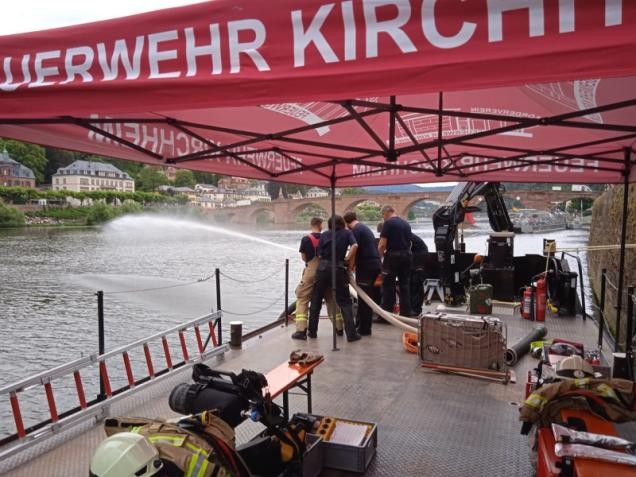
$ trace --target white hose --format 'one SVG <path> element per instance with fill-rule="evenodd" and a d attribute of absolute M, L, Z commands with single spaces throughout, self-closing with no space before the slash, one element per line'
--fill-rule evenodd
<path fill-rule="evenodd" d="M 406 318 L 384 310 L 363 290 L 359 287 L 354 278 L 350 273 L 349 276 L 349 280 L 350 286 L 355 290 L 359 300 L 361 299 L 377 314 L 388 322 L 406 331 L 416 333 L 418 332 L 417 326 L 419 325 L 419 320 L 412 318 Z M 411 327 L 408 323 L 415 325 Z"/>

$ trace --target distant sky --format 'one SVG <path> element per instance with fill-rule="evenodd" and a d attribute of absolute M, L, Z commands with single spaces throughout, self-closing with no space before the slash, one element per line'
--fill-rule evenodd
<path fill-rule="evenodd" d="M 453 186 L 457 184 L 457 182 L 438 182 L 434 183 L 425 183 L 417 184 L 418 186 L 425 187 L 438 187 L 449 186 Z"/>
<path fill-rule="evenodd" d="M 3 0 L 1 8 L 0 35 L 34 31 L 125 16 L 148 11 L 190 4 L 199 3 L 204 0 L 108 0 L 104 1 L 86 0 Z"/>

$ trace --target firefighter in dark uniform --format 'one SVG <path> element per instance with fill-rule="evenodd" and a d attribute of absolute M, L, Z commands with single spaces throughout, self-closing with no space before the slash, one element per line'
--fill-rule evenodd
<path fill-rule="evenodd" d="M 421 314 L 424 300 L 424 292 L 423 285 L 425 277 L 425 271 L 428 248 L 424 241 L 415 234 L 411 234 L 411 249 L 412 257 L 410 283 L 411 297 L 411 311 L 415 314 Z"/>
<path fill-rule="evenodd" d="M 317 269 L 310 309 L 309 323 L 307 337 L 316 339 L 320 307 L 327 289 L 332 286 L 332 267 L 335 262 L 336 270 L 336 301 L 341 311 L 344 322 L 344 329 L 348 341 L 356 341 L 360 339 L 360 335 L 356 330 L 353 317 L 352 306 L 347 279 L 347 266 L 352 272 L 358 246 L 354 236 L 345 226 L 345 222 L 341 216 L 335 215 L 328 220 L 329 230 L 322 233 L 317 251 L 320 261 Z M 332 258 L 332 243 L 335 239 L 336 256 Z"/>
<path fill-rule="evenodd" d="M 359 222 L 355 212 L 347 212 L 344 216 L 344 220 L 348 229 L 352 232 L 358 244 L 358 248 L 355 258 L 355 272 L 356 282 L 364 292 L 368 294 L 376 303 L 380 304 L 380 289 L 374 286 L 374 282 L 381 272 L 381 262 L 374 234 L 367 226 Z M 359 298 L 358 303 L 356 322 L 357 328 L 360 335 L 371 335 L 372 329 L 372 311 L 368 304 Z"/>
<path fill-rule="evenodd" d="M 396 278 L 398 282 L 400 297 L 400 314 L 404 316 L 414 316 L 411 310 L 410 287 L 411 261 L 411 237 L 412 233 L 410 225 L 396 214 L 392 206 L 386 205 L 380 210 L 384 220 L 378 247 L 379 255 L 383 257 L 382 272 L 383 276 L 382 291 L 382 308 L 387 311 L 392 312 L 396 301 Z"/>

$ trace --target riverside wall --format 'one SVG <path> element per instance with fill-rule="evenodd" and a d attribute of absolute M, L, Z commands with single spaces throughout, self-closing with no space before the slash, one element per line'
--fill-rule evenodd
<path fill-rule="evenodd" d="M 622 219 L 623 197 L 623 186 L 615 186 L 596 199 L 593 206 L 593 212 L 589 240 L 589 245 L 612 245 L 620 243 Z M 588 268 L 592 287 L 598 304 L 600 298 L 601 282 L 601 273 L 603 268 L 607 268 L 607 277 L 612 284 L 618 285 L 619 260 L 620 250 L 603 250 L 601 251 L 589 251 L 588 256 Z M 636 184 L 630 184 L 629 189 L 629 198 L 626 243 L 636 243 Z M 606 289 L 605 307 L 607 320 L 615 336 L 616 320 L 617 292 L 609 284 Z M 625 291 L 630 286 L 636 286 L 636 249 L 626 249 L 624 284 Z M 621 348 L 624 341 L 627 318 L 627 302 L 625 294 L 622 302 L 621 323 Z"/>

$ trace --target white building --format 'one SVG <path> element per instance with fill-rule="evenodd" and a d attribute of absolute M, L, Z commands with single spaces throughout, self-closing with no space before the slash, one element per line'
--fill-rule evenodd
<path fill-rule="evenodd" d="M 85 191 L 94 191 L 105 190 L 125 192 L 135 192 L 134 180 L 129 175 L 110 164 L 88 161 L 79 160 L 66 167 L 60 169 L 53 175 L 52 182 L 52 186 L 53 190 Z"/>
<path fill-rule="evenodd" d="M 330 194 L 329 193 L 323 189 L 317 187 L 313 187 L 308 190 L 306 194 L 306 198 L 317 198 L 326 197 Z"/>

